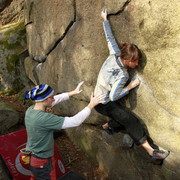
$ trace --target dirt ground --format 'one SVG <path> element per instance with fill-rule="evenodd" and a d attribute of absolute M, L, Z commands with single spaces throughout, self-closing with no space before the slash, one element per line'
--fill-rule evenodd
<path fill-rule="evenodd" d="M 63 159 L 63 160 L 68 172 L 73 171 L 80 175 L 82 177 L 87 180 L 112 180 L 106 176 L 104 172 L 103 172 L 99 169 L 97 164 L 92 161 L 88 156 L 69 139 L 65 132 L 66 131 L 61 131 L 60 133 L 56 134 L 55 142 Z M 23 128 L 24 128 L 23 121 L 24 123 L 24 116 L 25 112 L 28 107 L 28 105 L 23 105 L 22 102 L 17 100 L 16 95 L 10 96 L 6 96 L 0 95 L 0 102 L 5 102 L 9 104 L 18 112 L 20 116 L 19 123 L 17 126 L 12 128 L 9 132 L 11 132 L 19 130 Z"/>

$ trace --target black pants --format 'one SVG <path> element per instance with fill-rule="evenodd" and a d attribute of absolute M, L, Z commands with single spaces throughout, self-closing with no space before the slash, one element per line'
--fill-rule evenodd
<path fill-rule="evenodd" d="M 134 141 L 134 142 L 136 145 L 140 145 L 145 142 L 146 138 L 147 139 L 145 131 L 139 119 L 127 108 L 123 105 L 121 104 L 117 101 L 111 101 L 106 104 L 100 104 L 95 107 L 96 111 L 102 114 L 111 118 L 111 119 L 108 123 L 109 127 L 112 128 L 113 131 L 117 132 L 123 129 L 124 128 Z"/>

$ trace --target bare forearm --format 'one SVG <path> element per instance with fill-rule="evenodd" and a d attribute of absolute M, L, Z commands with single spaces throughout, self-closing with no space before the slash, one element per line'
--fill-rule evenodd
<path fill-rule="evenodd" d="M 76 92 L 75 91 L 71 91 L 69 92 L 68 93 L 69 98 L 70 97 L 76 95 Z"/>

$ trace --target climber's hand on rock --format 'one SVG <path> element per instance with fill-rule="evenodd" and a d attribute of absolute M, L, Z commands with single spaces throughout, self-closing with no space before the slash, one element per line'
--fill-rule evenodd
<path fill-rule="evenodd" d="M 101 16 L 104 20 L 105 22 L 107 19 L 107 9 L 103 9 L 101 13 Z"/>
<path fill-rule="evenodd" d="M 130 90 L 138 86 L 139 85 L 141 81 L 137 78 L 137 79 L 131 81 L 127 87 L 129 90 Z"/>

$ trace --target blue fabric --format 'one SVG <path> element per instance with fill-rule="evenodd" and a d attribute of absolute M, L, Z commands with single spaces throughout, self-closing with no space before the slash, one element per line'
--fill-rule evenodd
<path fill-rule="evenodd" d="M 44 100 L 51 96 L 52 94 L 53 96 L 54 91 L 51 87 L 46 84 L 40 84 L 42 85 L 38 85 L 34 87 L 31 91 L 25 91 L 23 104 L 27 103 L 26 102 L 26 100 L 30 99 L 32 100 L 39 101 L 39 102 Z"/>

